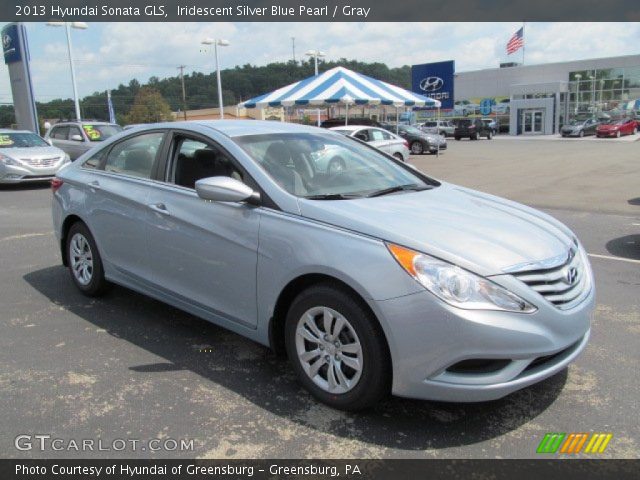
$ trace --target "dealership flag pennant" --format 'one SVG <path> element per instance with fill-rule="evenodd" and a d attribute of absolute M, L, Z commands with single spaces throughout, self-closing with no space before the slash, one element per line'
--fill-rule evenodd
<path fill-rule="evenodd" d="M 510 55 L 514 53 L 520 49 L 520 48 L 524 48 L 524 27 L 521 27 L 510 39 L 507 44 L 506 47 L 507 54 Z"/>
<path fill-rule="evenodd" d="M 108 108 L 109 120 L 110 123 L 116 123 L 116 119 L 110 91 L 107 91 Z"/>

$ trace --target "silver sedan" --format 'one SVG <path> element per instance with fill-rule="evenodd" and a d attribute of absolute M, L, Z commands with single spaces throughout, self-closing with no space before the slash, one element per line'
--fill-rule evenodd
<path fill-rule="evenodd" d="M 44 140 L 33 132 L 0 129 L 0 184 L 49 181 L 61 168 L 70 162 L 69 156 L 59 149 L 50 145 Z"/>
<path fill-rule="evenodd" d="M 496 399 L 558 373 L 574 360 L 587 344 L 594 305 L 594 279 L 585 251 L 574 234 L 552 217 L 522 205 L 434 179 L 370 146 L 322 129 L 277 122 L 241 121 L 161 123 L 135 128 L 78 158 L 52 181 L 54 227 L 64 262 L 77 289 L 88 296 L 103 294 L 114 283 L 136 290 L 286 353 L 300 381 L 316 398 L 338 409 L 355 410 L 372 405 L 388 394 L 425 399 L 468 402 Z M 328 151 L 340 154 L 345 166 L 332 172 L 320 164 Z"/>

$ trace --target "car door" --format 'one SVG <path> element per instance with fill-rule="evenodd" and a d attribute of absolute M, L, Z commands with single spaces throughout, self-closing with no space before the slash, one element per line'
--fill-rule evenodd
<path fill-rule="evenodd" d="M 93 169 L 86 185 L 87 190 L 85 208 L 88 213 L 87 221 L 100 250 L 106 270 L 126 283 L 147 285 L 150 281 L 147 238 L 147 224 L 151 216 L 147 204 L 147 199 L 156 181 L 152 180 L 156 168 L 160 149 L 167 130 L 140 133 L 126 138 L 107 149 L 98 152 L 100 165 Z M 85 164 L 91 169 L 92 156 Z"/>
<path fill-rule="evenodd" d="M 69 126 L 65 125 L 61 125 L 57 126 L 53 126 L 49 134 L 49 138 L 52 145 L 64 151 L 65 153 L 69 154 L 68 136 L 69 130 Z M 71 158 L 73 159 L 75 158 L 70 156 Z"/>
<path fill-rule="evenodd" d="M 253 328 L 257 325 L 256 288 L 257 255 L 260 209 L 244 203 L 213 202 L 200 199 L 193 186 L 198 179 L 216 176 L 230 176 L 255 187 L 248 175 L 232 157 L 218 144 L 207 138 L 176 130 L 166 152 L 165 181 L 152 191 L 146 203 L 152 215 L 148 233 L 153 280 L 157 288 L 209 314 Z"/>
<path fill-rule="evenodd" d="M 368 131 L 369 141 L 368 143 L 382 151 L 386 153 L 390 153 L 390 136 L 385 136 L 385 133 L 381 129 L 373 128 L 369 128 Z"/>
<path fill-rule="evenodd" d="M 78 126 L 74 125 L 70 125 L 68 133 L 68 152 L 71 158 L 73 159 L 77 158 L 88 150 L 85 137 L 82 131 Z"/>

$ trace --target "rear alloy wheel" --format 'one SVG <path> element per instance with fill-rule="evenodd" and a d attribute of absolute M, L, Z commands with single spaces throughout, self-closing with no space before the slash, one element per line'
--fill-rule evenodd
<path fill-rule="evenodd" d="M 412 154 L 419 155 L 423 153 L 424 152 L 424 148 L 421 142 L 417 141 L 415 141 L 411 144 L 410 149 Z"/>
<path fill-rule="evenodd" d="M 305 290 L 295 299 L 288 312 L 285 327 L 285 341 L 288 357 L 300 381 L 316 398 L 334 408 L 353 411 L 372 406 L 389 393 L 391 374 L 390 362 L 385 340 L 376 320 L 360 301 L 345 291 L 330 284 L 320 284 Z"/>
<path fill-rule="evenodd" d="M 94 240 L 87 227 L 82 222 L 76 222 L 70 229 L 67 235 L 67 246 L 66 250 L 69 270 L 73 281 L 77 288 L 84 294 L 88 296 L 98 296 L 104 293 L 110 285 L 105 279 L 101 258 Z"/>

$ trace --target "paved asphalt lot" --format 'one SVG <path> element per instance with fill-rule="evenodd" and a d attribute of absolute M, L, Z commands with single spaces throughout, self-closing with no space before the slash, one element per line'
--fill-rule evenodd
<path fill-rule="evenodd" d="M 0 189 L 0 296 L 2 333 L 0 339 L 0 455 L 4 457 L 192 457 L 237 458 L 312 457 L 484 458 L 535 457 L 535 450 L 545 432 L 612 432 L 614 436 L 604 457 L 639 458 L 640 446 L 638 366 L 640 347 L 640 143 L 524 140 L 453 141 L 444 155 L 413 158 L 413 163 L 434 176 L 539 207 L 571 226 L 591 253 L 599 293 L 590 347 L 569 369 L 546 381 L 496 402 L 467 405 L 446 404 L 393 398 L 366 413 L 346 414 L 319 405 L 297 385 L 287 363 L 257 344 L 160 303 L 119 287 L 100 300 L 89 300 L 77 293 L 60 262 L 51 229 L 49 188 L 32 186 Z M 64 440 L 101 439 L 108 447 L 114 439 L 194 439 L 194 451 L 153 452 L 127 449 L 123 452 L 17 451 L 12 444 L 17 434 L 48 434 Z"/>

